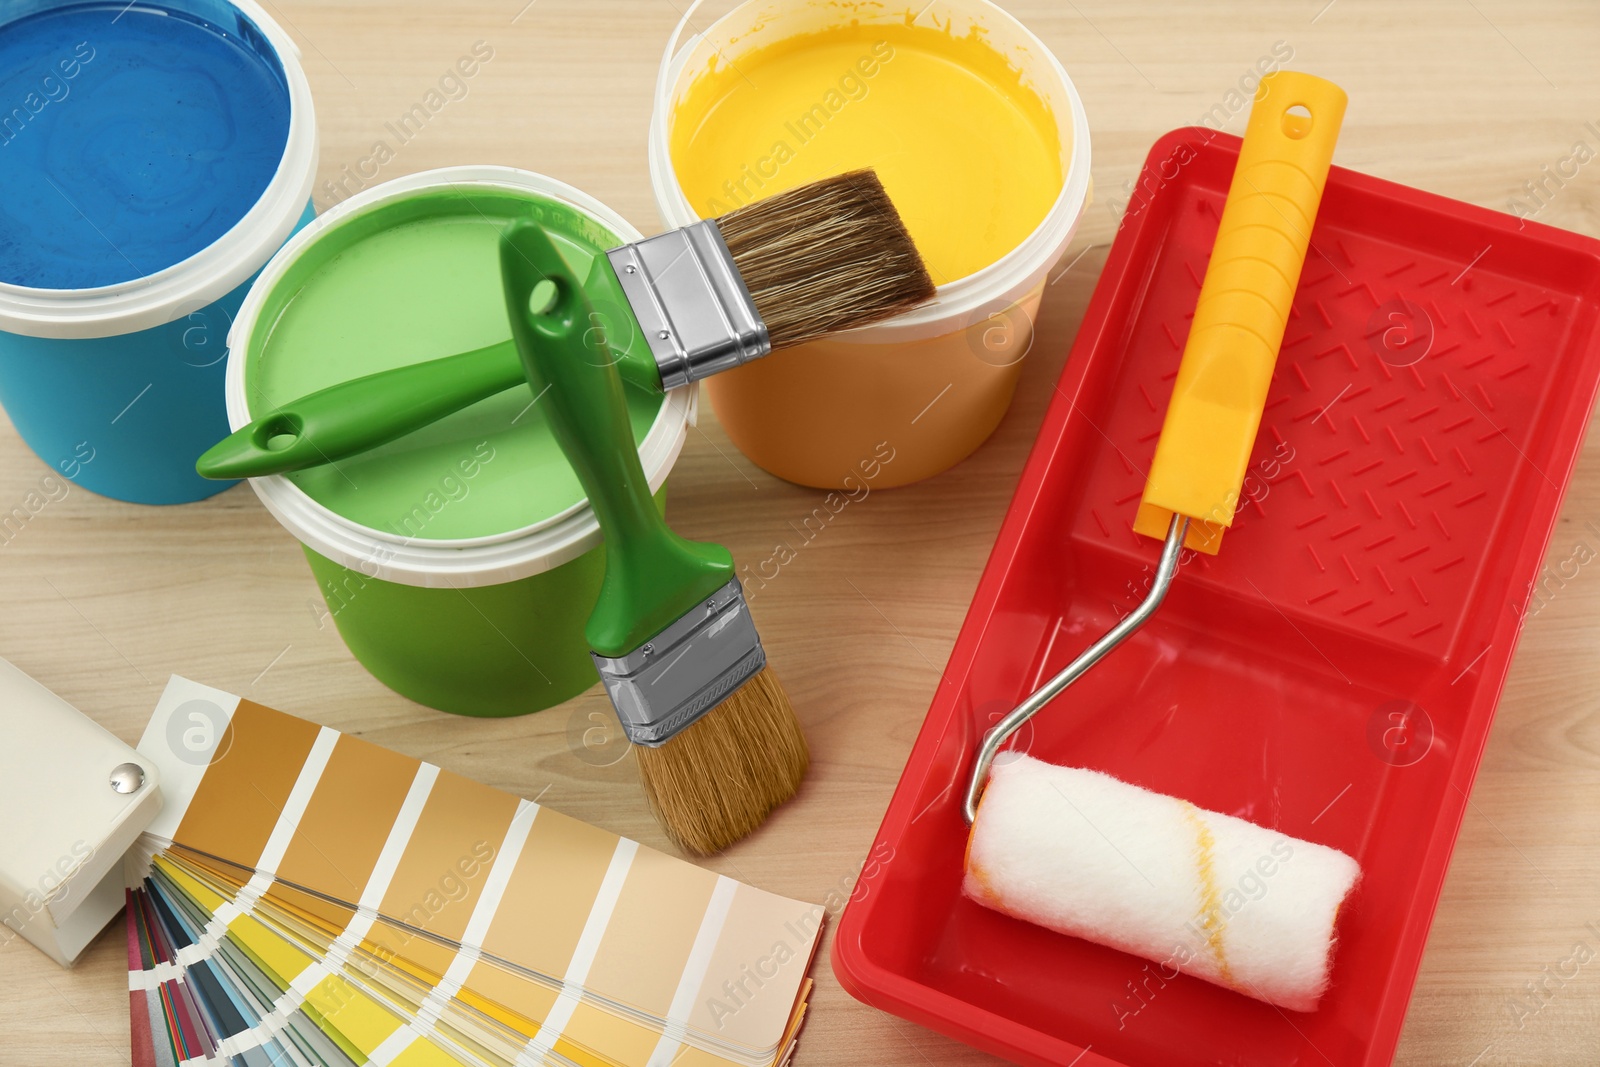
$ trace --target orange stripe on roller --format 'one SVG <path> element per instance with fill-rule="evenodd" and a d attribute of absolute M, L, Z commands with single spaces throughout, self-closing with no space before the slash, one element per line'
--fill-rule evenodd
<path fill-rule="evenodd" d="M 1195 832 L 1197 850 L 1196 863 L 1201 889 L 1201 921 L 1206 934 L 1208 947 L 1217 963 L 1223 980 L 1231 984 L 1234 980 L 1225 952 L 1224 939 L 1226 920 L 1216 879 L 1214 865 L 1215 839 L 1195 806 L 1187 802 L 1181 802 L 1186 819 Z"/>

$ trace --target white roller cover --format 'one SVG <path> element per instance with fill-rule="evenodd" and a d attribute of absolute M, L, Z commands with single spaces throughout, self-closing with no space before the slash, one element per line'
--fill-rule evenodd
<path fill-rule="evenodd" d="M 963 891 L 969 898 L 1008 915 L 1118 949 L 1293 1011 L 1311 1011 L 1329 984 L 1336 914 L 1360 875 L 1358 863 L 1344 853 L 1139 788 L 1099 772 L 1054 766 L 1024 755 L 1004 752 L 994 764 L 969 841 Z"/>

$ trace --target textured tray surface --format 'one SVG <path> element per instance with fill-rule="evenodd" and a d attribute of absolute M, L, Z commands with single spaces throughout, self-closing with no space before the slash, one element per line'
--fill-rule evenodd
<path fill-rule="evenodd" d="M 1271 560 L 1227 552 L 1198 563 L 1205 582 L 1240 583 L 1248 570 L 1261 595 L 1299 614 L 1444 657 L 1452 647 L 1505 502 L 1508 481 L 1539 473 L 1528 466 L 1531 431 L 1551 384 L 1549 354 L 1562 350 L 1579 301 L 1572 295 L 1499 274 L 1492 246 L 1471 267 L 1429 250 L 1398 247 L 1353 219 L 1322 223 L 1303 273 L 1262 424 L 1239 525 L 1269 521 L 1273 536 L 1251 546 L 1271 553 Z M 1224 192 L 1190 183 L 1178 192 L 1178 225 L 1157 260 L 1128 347 L 1151 355 L 1126 369 L 1116 388 L 1131 401 L 1116 405 L 1102 428 L 1117 449 L 1096 459 L 1085 500 L 1098 501 L 1076 515 L 1074 535 L 1109 540 L 1132 537 L 1130 516 L 1143 488 L 1144 472 L 1134 466 L 1153 451 L 1209 254 L 1206 233 L 1215 228 Z"/>
<path fill-rule="evenodd" d="M 1389 1063 L 1492 714 L 1600 379 L 1600 243 L 1335 168 L 1317 222 L 1237 517 L 1215 558 L 1190 554 L 1156 618 L 1019 733 L 1016 744 L 1043 760 L 1103 770 L 1134 783 L 1351 853 L 1363 866 L 1363 881 L 1341 913 L 1333 985 L 1316 1013 L 1290 1014 L 1100 947 L 1001 916 L 959 897 L 965 830 L 959 802 L 977 738 L 1040 680 L 1058 670 L 1143 598 L 1159 547 L 1130 531 L 1232 171 L 1238 139 L 1183 129 L 1156 143 L 1094 296 L 943 679 L 873 849 L 895 858 L 862 882 L 834 941 L 834 970 L 857 997 L 1019 1062 L 1146 1067 Z"/>

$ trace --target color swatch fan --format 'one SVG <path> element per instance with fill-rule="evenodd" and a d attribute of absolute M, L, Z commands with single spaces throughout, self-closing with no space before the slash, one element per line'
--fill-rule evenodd
<path fill-rule="evenodd" d="M 809 965 L 820 934 L 823 909 L 752 888 L 535 804 L 317 725 L 174 676 L 139 746 L 161 768 L 168 806 L 130 858 L 128 936 L 133 1047 L 138 1067 L 189 1062 L 319 1065 L 396 1064 L 765 1067 L 787 1063 L 807 1004 Z"/>

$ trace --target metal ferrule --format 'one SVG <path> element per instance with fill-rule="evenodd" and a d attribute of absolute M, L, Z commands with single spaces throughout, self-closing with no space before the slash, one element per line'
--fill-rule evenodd
<path fill-rule="evenodd" d="M 625 657 L 610 658 L 591 653 L 597 669 L 631 743 L 654 747 L 662 744 L 722 702 L 765 666 L 766 658 L 737 578 Z"/>
<path fill-rule="evenodd" d="M 707 220 L 612 250 L 606 254 L 653 354 L 664 388 L 669 389 L 721 372 L 766 355 L 772 350 L 769 335 L 721 234 L 712 220 Z"/>

